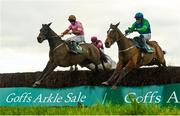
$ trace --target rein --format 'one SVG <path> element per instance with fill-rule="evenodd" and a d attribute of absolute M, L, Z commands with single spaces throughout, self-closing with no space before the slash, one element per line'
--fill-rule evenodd
<path fill-rule="evenodd" d="M 127 48 L 123 50 L 119 50 L 119 53 L 125 52 L 130 50 L 134 48 L 136 46 L 134 45 L 132 46 Z M 130 34 L 124 34 L 125 37 Z M 121 40 L 117 40 L 116 42 L 120 41 Z"/>
<path fill-rule="evenodd" d="M 61 43 L 61 44 L 54 48 L 53 51 L 54 51 L 59 47 L 65 43 Z"/>

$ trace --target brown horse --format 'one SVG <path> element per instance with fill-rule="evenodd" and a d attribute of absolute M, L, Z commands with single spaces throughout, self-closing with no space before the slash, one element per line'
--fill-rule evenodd
<path fill-rule="evenodd" d="M 93 63 L 96 67 L 96 71 L 97 69 L 97 65 L 101 63 L 100 58 L 100 54 L 98 49 L 92 44 L 85 43 L 80 45 L 82 47 L 83 51 L 81 54 L 76 54 L 69 52 L 69 49 L 67 45 L 67 42 L 61 39 L 50 27 L 51 23 L 47 24 L 43 24 L 39 34 L 37 38 L 38 42 L 41 43 L 45 40 L 48 40 L 50 48 L 49 55 L 49 60 L 45 68 L 40 76 L 36 81 L 33 86 L 34 87 L 35 87 L 40 84 L 43 79 L 50 75 L 50 74 L 57 66 L 66 67 L 78 64 L 83 67 L 91 63 Z"/>
<path fill-rule="evenodd" d="M 112 76 L 106 81 L 101 84 L 107 85 L 112 84 L 113 84 L 113 87 L 111 88 L 117 88 L 116 86 L 121 80 L 124 77 L 131 71 L 134 69 L 144 65 L 152 64 L 152 60 L 154 63 L 153 65 L 164 66 L 166 66 L 164 55 L 165 54 L 160 47 L 157 42 L 153 41 L 150 41 L 148 42 L 150 46 L 154 49 L 154 52 L 150 54 L 141 52 L 141 50 L 135 46 L 132 40 L 127 38 L 126 37 L 126 36 L 122 34 L 122 33 L 118 28 L 119 23 L 115 25 L 113 25 L 111 24 L 109 29 L 107 32 L 107 37 L 105 41 L 105 45 L 107 48 L 111 48 L 109 47 L 116 42 L 117 42 L 119 54 L 118 53 L 119 60 L 117 64 L 116 68 Z M 154 62 L 155 61 L 157 62 Z"/>

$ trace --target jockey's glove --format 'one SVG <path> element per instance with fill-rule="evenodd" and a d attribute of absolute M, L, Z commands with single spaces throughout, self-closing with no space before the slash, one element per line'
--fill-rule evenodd
<path fill-rule="evenodd" d="M 129 30 L 125 30 L 125 33 L 126 35 L 129 34 Z"/>
<path fill-rule="evenodd" d="M 71 35 L 72 33 L 73 35 L 73 31 L 71 30 L 67 33 Z"/>

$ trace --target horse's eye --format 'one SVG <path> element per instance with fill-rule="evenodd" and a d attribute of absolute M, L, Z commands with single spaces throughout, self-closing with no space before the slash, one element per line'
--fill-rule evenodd
<path fill-rule="evenodd" d="M 110 31 L 109 34 L 113 34 L 114 32 L 115 31 Z"/>

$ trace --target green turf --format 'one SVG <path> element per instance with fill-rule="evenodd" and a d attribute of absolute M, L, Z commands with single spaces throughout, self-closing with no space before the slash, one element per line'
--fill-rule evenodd
<path fill-rule="evenodd" d="M 118 115 L 123 114 L 127 115 L 134 114 L 153 115 L 169 114 L 174 115 L 179 114 L 180 116 L 180 108 L 172 106 L 168 106 L 152 105 L 137 104 L 123 105 L 119 105 L 108 104 L 104 105 L 96 105 L 89 107 L 82 106 L 72 107 L 0 107 L 0 115 L 28 115 L 55 115 L 53 114 L 60 115 L 82 115 Z"/>

